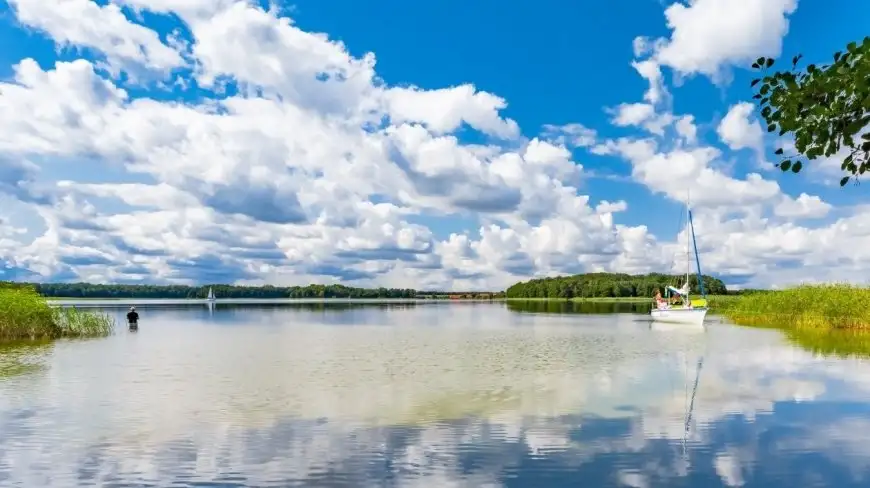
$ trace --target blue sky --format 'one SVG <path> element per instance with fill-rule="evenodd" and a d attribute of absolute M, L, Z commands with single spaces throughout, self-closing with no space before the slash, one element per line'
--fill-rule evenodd
<path fill-rule="evenodd" d="M 844 251 L 833 243 L 863 242 L 865 189 L 838 186 L 838 162 L 821 162 L 800 175 L 781 175 L 769 166 L 777 142 L 762 130 L 752 109 L 747 66 L 755 57 L 803 54 L 807 60 L 824 61 L 845 44 L 866 35 L 857 19 L 870 19 L 870 4 L 854 0 L 833 9 L 817 0 L 741 0 L 697 0 L 684 4 L 651 0 L 608 2 L 400 2 L 303 1 L 269 4 L 238 1 L 69 0 L 58 6 L 32 0 L 9 0 L 0 10 L 0 74 L 5 82 L 0 99 L 5 134 L 0 136 L 2 221 L 0 257 L 7 278 L 52 281 L 303 283 L 339 281 L 364 286 L 498 288 L 528 277 L 591 271 L 678 271 L 681 199 L 693 187 L 703 269 L 737 286 L 780 286 L 808 280 L 853 280 L 870 266 L 870 255 Z"/>

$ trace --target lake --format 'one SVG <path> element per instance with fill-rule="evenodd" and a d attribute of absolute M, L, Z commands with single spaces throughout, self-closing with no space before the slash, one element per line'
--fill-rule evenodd
<path fill-rule="evenodd" d="M 140 331 L 133 333 L 122 327 L 109 339 L 61 342 L 0 353 L 28 363 L 20 371 L 0 377 L 0 487 L 276 487 L 299 486 L 334 487 L 652 487 L 656 486 L 843 487 L 870 486 L 870 362 L 862 359 L 841 359 L 814 354 L 792 344 L 778 331 L 732 326 L 712 315 L 704 328 L 662 326 L 648 322 L 637 304 L 461 303 L 366 303 L 140 305 Z M 123 324 L 126 307 L 101 304 Z"/>

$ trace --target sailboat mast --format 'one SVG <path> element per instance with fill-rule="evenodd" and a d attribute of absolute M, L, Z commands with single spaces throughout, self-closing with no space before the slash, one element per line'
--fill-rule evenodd
<path fill-rule="evenodd" d="M 699 289 L 702 295 L 706 300 L 706 292 L 703 280 L 702 270 L 701 269 L 699 255 L 697 246 L 697 242 L 695 236 L 693 219 L 691 211 L 689 213 L 689 228 L 691 232 L 692 245 L 693 245 L 696 263 Z"/>
<path fill-rule="evenodd" d="M 689 279 L 691 267 L 690 239 L 690 214 L 691 202 L 690 191 L 691 190 L 687 191 L 686 214 L 686 257 L 687 261 L 686 276 L 686 280 L 687 290 L 689 287 Z"/>

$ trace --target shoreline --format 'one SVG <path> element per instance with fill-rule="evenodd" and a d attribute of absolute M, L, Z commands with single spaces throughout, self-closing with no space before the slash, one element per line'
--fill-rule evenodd
<path fill-rule="evenodd" d="M 588 302 L 611 303 L 645 303 L 653 301 L 653 297 L 579 297 L 567 298 L 545 297 L 536 297 L 534 298 L 506 298 L 505 301 L 548 301 L 571 302 Z M 710 295 L 706 298 L 711 301 L 734 300 L 739 298 L 739 295 Z"/>
<path fill-rule="evenodd" d="M 456 302 L 568 302 L 591 303 L 652 303 L 653 297 L 584 297 L 562 298 L 554 297 L 508 298 L 501 297 L 485 298 L 388 298 L 315 297 L 305 298 L 218 298 L 212 301 L 205 298 L 171 298 L 149 297 L 44 297 L 48 302 L 108 302 L 175 303 L 213 303 L 217 304 L 248 303 L 319 303 L 328 302 L 383 303 Z M 713 302 L 739 299 L 739 295 L 710 295 L 707 299 Z"/>

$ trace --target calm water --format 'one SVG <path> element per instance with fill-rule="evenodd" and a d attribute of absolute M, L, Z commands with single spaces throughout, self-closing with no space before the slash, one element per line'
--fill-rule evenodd
<path fill-rule="evenodd" d="M 142 307 L 139 333 L 123 330 L 109 339 L 58 343 L 16 353 L 30 362 L 18 372 L 0 377 L 0 487 L 150 486 L 165 487 L 406 486 L 410 487 L 727 486 L 790 487 L 870 486 L 870 362 L 858 359 L 824 358 L 790 345 L 778 332 L 729 326 L 714 317 L 704 329 L 673 329 L 652 325 L 628 306 L 592 304 L 577 308 L 536 304 L 499 303 L 258 306 L 182 306 Z M 124 308 L 108 309 L 121 319 Z"/>

